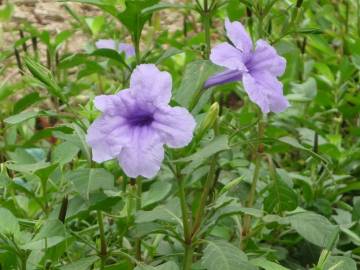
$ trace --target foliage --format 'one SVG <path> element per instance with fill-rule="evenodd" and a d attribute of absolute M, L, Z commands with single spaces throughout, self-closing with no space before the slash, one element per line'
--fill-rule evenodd
<path fill-rule="evenodd" d="M 100 13 L 93 17 L 78 13 L 64 0 L 61 6 L 72 16 L 66 31 L 54 34 L 25 21 L 10 31 L 22 31 L 15 44 L 6 44 L 0 37 L 0 97 L 1 107 L 0 148 L 0 269 L 120 270 L 235 269 L 273 269 L 355 270 L 360 264 L 360 118 L 360 1 L 285 1 L 271 0 L 185 1 L 175 4 L 153 0 L 76 0 L 78 2 L 96 6 Z M 93 106 L 93 97 L 102 94 L 113 94 L 128 87 L 130 74 L 138 63 L 153 63 L 172 74 L 173 82 L 173 105 L 182 106 L 190 110 L 198 124 L 192 143 L 183 149 L 167 149 L 165 161 L 159 174 L 152 180 L 129 179 L 115 160 L 99 164 L 92 162 L 90 150 L 85 138 L 88 127 L 100 113 Z M 232 83 L 203 90 L 204 81 L 222 69 L 208 61 L 210 47 L 224 40 L 223 22 L 226 17 L 243 22 L 254 40 L 261 38 L 268 40 L 287 61 L 286 73 L 281 78 L 286 96 L 292 105 L 284 112 L 262 116 L 255 104 L 250 103 L 241 83 Z M 126 58 L 124 54 L 110 49 L 97 49 L 94 43 L 100 38 L 113 38 L 122 42 L 129 36 L 136 50 L 136 57 Z M 0 22 L 8 23 L 17 5 L 8 0 L 0 6 Z M 70 51 L 66 46 L 79 31 L 88 38 L 80 51 Z M 184 23 L 171 32 L 163 18 L 172 13 Z"/>

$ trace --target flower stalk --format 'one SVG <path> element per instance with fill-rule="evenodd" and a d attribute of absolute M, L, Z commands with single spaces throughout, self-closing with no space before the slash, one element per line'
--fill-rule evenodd
<path fill-rule="evenodd" d="M 142 179 L 141 177 L 137 177 L 135 181 L 136 181 L 136 211 L 141 210 L 142 204 Z M 136 238 L 135 241 L 135 256 L 136 260 L 141 261 L 141 240 L 140 238 Z"/>
<path fill-rule="evenodd" d="M 203 20 L 203 24 L 205 35 L 205 41 L 206 45 L 205 52 L 205 58 L 208 59 L 209 59 L 211 47 L 210 25 L 211 23 L 211 10 L 209 5 L 208 0 L 204 0 L 204 8 L 202 14 Z"/>
<path fill-rule="evenodd" d="M 216 153 L 210 160 L 210 167 L 202 194 L 201 195 L 200 203 L 195 216 L 195 219 L 193 227 L 191 234 L 191 238 L 194 239 L 196 236 L 200 228 L 205 212 L 206 203 L 210 192 L 215 183 L 216 179 L 216 175 L 217 161 L 218 156 Z M 219 133 L 219 119 L 220 108 L 219 106 L 216 102 L 217 106 L 213 107 L 213 111 L 211 116 L 214 122 L 213 127 L 214 134 L 216 137 Z"/>
<path fill-rule="evenodd" d="M 107 256 L 107 245 L 105 235 L 104 224 L 103 219 L 103 215 L 101 211 L 97 211 L 97 217 L 99 226 L 100 242 L 100 249 L 99 254 L 101 258 L 101 265 L 100 270 L 104 269 L 105 265 L 105 261 Z"/>
<path fill-rule="evenodd" d="M 258 143 L 255 149 L 254 155 L 255 157 L 255 166 L 251 186 L 246 205 L 248 208 L 252 208 L 255 200 L 257 182 L 259 177 L 261 165 L 261 158 L 264 151 L 264 146 L 262 142 L 261 142 L 263 138 L 264 134 L 265 126 L 264 120 L 261 115 L 261 118 L 258 123 Z M 251 232 L 251 217 L 250 215 L 246 215 L 244 216 L 243 225 L 243 234 L 245 240 L 250 234 Z"/>
<path fill-rule="evenodd" d="M 211 189 L 213 187 L 216 177 L 216 169 L 217 155 L 215 155 L 212 159 L 211 157 L 210 166 L 210 170 L 207 177 L 203 192 L 201 195 L 200 203 L 198 209 L 196 213 L 194 224 L 192 231 L 192 239 L 194 239 L 196 235 L 200 228 L 205 212 L 206 203 Z"/>
<path fill-rule="evenodd" d="M 178 176 L 179 193 L 178 193 L 180 201 L 181 208 L 182 214 L 183 227 L 184 237 L 184 246 L 185 250 L 183 264 L 183 270 L 190 270 L 191 268 L 193 256 L 192 238 L 191 235 L 191 225 L 189 215 L 189 210 L 186 203 L 185 188 L 184 179 L 182 179 Z"/>

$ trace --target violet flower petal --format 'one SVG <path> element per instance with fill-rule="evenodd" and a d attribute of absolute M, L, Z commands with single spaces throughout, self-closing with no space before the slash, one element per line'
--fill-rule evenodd
<path fill-rule="evenodd" d="M 270 107 L 269 103 L 268 98 L 265 94 L 264 96 L 264 91 L 266 91 L 262 85 L 256 82 L 256 81 L 250 74 L 246 73 L 244 74 L 243 75 L 243 82 L 244 88 L 247 93 L 249 96 L 250 100 L 258 105 L 263 113 L 265 114 L 270 112 Z"/>
<path fill-rule="evenodd" d="M 278 55 L 275 49 L 264 40 L 258 40 L 256 43 L 256 48 L 253 54 L 251 59 L 248 64 L 251 70 L 257 71 L 258 70 L 267 70 L 275 76 L 281 76 L 285 72 L 286 66 L 286 59 Z"/>
<path fill-rule="evenodd" d="M 168 104 L 171 98 L 172 78 L 168 72 L 160 72 L 155 65 L 151 64 L 145 64 L 137 67 L 134 71 L 131 76 L 130 83 L 130 88 L 133 94 L 138 99 L 144 102 L 154 102 L 158 104 Z"/>
<path fill-rule="evenodd" d="M 126 174 L 130 177 L 134 178 L 140 175 L 147 178 L 151 178 L 155 176 L 160 169 L 162 162 L 164 158 L 164 149 L 159 137 L 155 131 L 150 127 L 137 127 L 132 130 L 131 137 L 131 142 L 129 146 L 124 149 L 118 157 L 119 163 Z"/>
<path fill-rule="evenodd" d="M 122 52 L 124 52 L 126 57 L 127 58 L 131 57 L 135 55 L 135 49 L 133 45 L 125 43 L 119 43 L 117 47 L 117 43 L 114 40 L 110 39 L 99 39 L 95 44 L 98 49 L 110 49 L 115 50 L 121 53 Z"/>
<path fill-rule="evenodd" d="M 236 21 L 234 22 L 230 22 L 230 20 L 226 18 L 225 22 L 225 26 L 226 32 L 228 37 L 235 46 L 237 48 L 241 51 L 245 53 L 247 53 L 251 51 L 253 47 L 253 44 L 251 39 L 244 27 L 241 23 Z"/>
<path fill-rule="evenodd" d="M 208 78 L 204 85 L 204 89 L 206 89 L 214 86 L 228 83 L 241 80 L 242 78 L 242 72 L 237 70 L 226 70 L 226 71 L 216 74 Z"/>
<path fill-rule="evenodd" d="M 120 43 L 118 49 L 119 52 L 124 52 L 127 58 L 130 57 L 135 56 L 135 49 L 133 45 L 124 43 Z"/>
<path fill-rule="evenodd" d="M 218 45 L 212 49 L 210 59 L 213 63 L 228 68 L 227 71 L 217 74 L 209 78 L 204 85 L 205 88 L 237 80 L 243 80 L 244 90 L 248 93 L 250 100 L 259 106 L 263 113 L 276 112 L 280 112 L 286 109 L 289 105 L 283 94 L 283 87 L 281 82 L 277 80 L 277 77 L 282 75 L 285 71 L 286 65 L 286 60 L 277 54 L 276 50 L 264 40 L 257 40 L 255 51 L 252 47 L 252 42 L 250 37 L 241 23 L 237 22 L 230 22 L 227 18 L 225 25 L 228 37 L 235 46 L 235 47 L 228 43 L 223 43 Z"/>
<path fill-rule="evenodd" d="M 92 148 L 93 160 L 97 162 L 102 162 L 111 159 L 117 158 L 124 172 L 130 177 L 136 177 L 140 175 L 149 178 L 154 177 L 159 170 L 164 157 L 163 144 L 173 147 L 183 147 L 191 141 L 195 127 L 195 120 L 186 109 L 178 107 L 173 108 L 167 105 L 171 97 L 171 78 L 168 73 L 159 71 L 154 65 L 145 64 L 137 67 L 130 78 L 130 88 L 121 91 L 114 95 L 102 95 L 95 98 L 95 105 L 103 114 L 89 127 L 86 139 L 88 143 Z"/>
<path fill-rule="evenodd" d="M 114 40 L 110 39 L 102 39 L 98 40 L 95 44 L 98 49 L 103 49 L 103 48 L 107 49 L 111 49 L 116 50 L 116 44 Z"/>
<path fill-rule="evenodd" d="M 247 71 L 247 69 L 244 63 L 243 57 L 244 57 L 243 53 L 228 43 L 222 43 L 212 48 L 210 56 L 210 60 L 217 65 L 225 67 L 229 69 L 243 71 Z"/>
<path fill-rule="evenodd" d="M 158 131 L 164 142 L 166 144 L 170 147 L 175 148 L 180 148 L 185 146 L 191 142 L 193 136 L 192 132 L 196 126 L 196 122 L 190 113 L 184 108 L 179 107 L 161 106 L 154 114 L 154 119 L 153 128 Z"/>
<path fill-rule="evenodd" d="M 120 116 L 112 117 L 107 116 L 109 115 L 103 115 L 94 121 L 92 125 L 89 127 L 88 132 L 86 139 L 87 143 L 92 147 L 93 160 L 100 163 L 111 159 L 115 156 L 120 153 L 124 146 L 125 146 L 129 143 L 129 139 L 127 135 L 129 131 L 128 127 L 126 123 L 125 119 Z"/>

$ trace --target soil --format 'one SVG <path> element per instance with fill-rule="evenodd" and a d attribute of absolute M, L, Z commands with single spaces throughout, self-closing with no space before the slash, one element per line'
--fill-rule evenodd
<path fill-rule="evenodd" d="M 54 34 L 59 33 L 64 30 L 71 28 L 71 22 L 74 22 L 74 18 L 68 13 L 64 7 L 64 3 L 61 3 L 56 0 L 0 0 L 4 5 L 6 2 L 14 4 L 15 8 L 11 21 L 6 23 L 0 24 L 0 50 L 8 51 L 12 53 L 14 49 L 13 47 L 16 41 L 20 39 L 21 35 L 20 31 L 25 23 L 29 23 L 34 27 L 40 31 L 47 30 Z M 4 77 L 13 81 L 18 79 L 19 72 L 14 72 L 17 68 L 14 54 L 2 63 L 0 61 L 0 81 Z M 173 12 L 161 12 L 157 15 L 161 18 L 161 25 L 171 31 L 182 28 L 182 20 L 179 20 L 179 13 Z M 90 17 L 103 14 L 97 7 L 85 4 L 69 2 L 65 3 L 78 14 L 82 16 Z M 66 44 L 66 50 L 72 52 L 78 51 L 82 49 L 86 43 L 89 37 L 78 31 Z M 41 58 L 43 63 L 46 63 L 46 50 L 44 46 L 40 45 Z M 1 74 L 1 70 L 3 66 L 7 67 L 5 74 Z M 179 0 L 167 0 L 167 2 L 179 3 Z M 21 55 L 25 52 L 19 47 L 19 52 Z M 27 46 L 31 46 L 31 41 L 28 41 Z M 131 40 L 128 36 L 126 40 Z M 0 10 L 2 6 L 0 1 Z M 15 78 L 12 74 L 16 74 Z"/>

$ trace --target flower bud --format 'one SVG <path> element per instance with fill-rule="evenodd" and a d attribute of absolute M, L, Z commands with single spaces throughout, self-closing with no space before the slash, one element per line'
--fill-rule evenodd
<path fill-rule="evenodd" d="M 200 138 L 210 129 L 213 127 L 218 117 L 220 108 L 219 109 L 219 104 L 216 102 L 211 105 L 211 106 L 205 117 L 201 123 L 200 128 L 199 126 L 198 137 Z"/>

